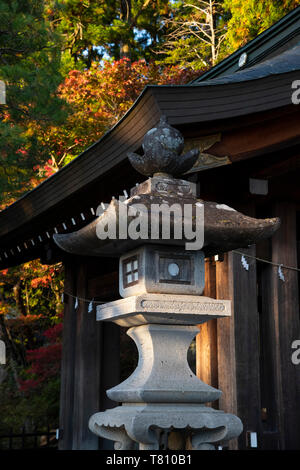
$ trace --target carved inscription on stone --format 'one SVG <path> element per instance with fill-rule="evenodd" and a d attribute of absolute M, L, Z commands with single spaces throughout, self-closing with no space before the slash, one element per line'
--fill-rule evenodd
<path fill-rule="evenodd" d="M 162 308 L 166 310 L 175 311 L 181 311 L 185 309 L 196 312 L 210 312 L 217 311 L 221 312 L 225 310 L 225 305 L 220 302 L 216 303 L 210 302 L 191 302 L 187 303 L 183 301 L 174 301 L 152 300 L 141 300 L 141 307 L 148 310 L 158 310 Z"/>

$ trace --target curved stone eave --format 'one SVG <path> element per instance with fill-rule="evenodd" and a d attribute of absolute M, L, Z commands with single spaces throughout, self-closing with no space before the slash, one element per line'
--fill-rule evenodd
<path fill-rule="evenodd" d="M 178 201 L 173 201 L 182 205 L 186 202 L 195 203 L 199 202 L 204 205 L 204 243 L 203 250 L 206 256 L 210 256 L 249 246 L 263 239 L 271 237 L 279 227 L 280 223 L 280 218 L 257 219 L 246 216 L 225 205 L 212 202 L 200 201 L 195 198 Z M 136 240 L 126 239 L 110 239 L 100 240 L 97 235 L 96 231 L 99 220 L 104 226 L 108 221 L 119 209 L 119 201 L 113 200 L 106 211 L 96 219 L 81 229 L 75 232 L 64 234 L 55 234 L 53 237 L 55 242 L 62 250 L 75 255 L 110 257 L 116 257 L 139 246 L 147 244 L 157 244 L 183 246 L 190 241 L 185 239 L 179 240 L 162 240 L 140 239 Z M 126 201 L 127 207 L 134 204 L 134 197 Z M 172 202 L 172 199 L 165 196 L 162 200 Z M 148 197 L 144 199 L 151 203 L 156 199 L 152 197 L 151 202 Z M 132 219 L 129 218 L 128 225 Z M 118 223 L 116 233 L 118 234 Z"/>

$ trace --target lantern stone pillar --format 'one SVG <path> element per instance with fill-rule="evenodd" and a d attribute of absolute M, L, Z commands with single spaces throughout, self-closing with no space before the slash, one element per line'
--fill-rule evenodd
<path fill-rule="evenodd" d="M 242 423 L 236 416 L 209 408 L 205 404 L 216 400 L 222 395 L 220 391 L 206 384 L 194 375 L 187 362 L 187 352 L 191 342 L 199 331 L 197 325 L 210 319 L 230 316 L 231 306 L 229 301 L 220 301 L 202 296 L 204 285 L 204 256 L 202 252 L 192 252 L 159 246 L 144 246 L 120 257 L 120 292 L 124 298 L 97 307 L 97 321 L 113 321 L 123 327 L 130 327 L 127 333 L 135 342 L 139 353 L 138 366 L 132 375 L 122 383 L 107 391 L 108 398 L 123 404 L 111 410 L 94 414 L 89 421 L 90 430 L 102 437 L 116 440 L 116 449 L 124 450 L 133 448 L 136 442 L 140 449 L 159 449 L 161 432 L 175 429 L 185 437 L 185 446 L 190 445 L 194 449 L 213 449 L 215 444 L 238 436 L 242 430 Z"/>

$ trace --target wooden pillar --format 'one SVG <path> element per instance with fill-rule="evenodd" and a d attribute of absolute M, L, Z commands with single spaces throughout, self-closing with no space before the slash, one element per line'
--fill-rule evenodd
<path fill-rule="evenodd" d="M 88 313 L 88 303 L 78 299 L 77 318 L 76 343 L 75 361 L 74 386 L 73 439 L 72 449 L 81 450 L 98 449 L 98 438 L 88 429 L 88 422 L 91 415 L 98 411 L 100 407 L 99 392 L 101 363 L 100 352 L 100 325 L 95 319 L 95 314 Z M 88 290 L 88 261 L 83 261 L 78 267 L 77 293 L 78 297 L 82 299 L 88 298 L 87 294 Z"/>
<path fill-rule="evenodd" d="M 222 318 L 217 320 L 217 340 L 218 362 L 218 388 L 222 391 L 222 395 L 219 401 L 219 408 L 228 413 L 237 414 L 236 389 L 236 366 L 235 343 L 235 315 L 234 308 L 232 308 L 232 314 L 230 318 Z M 216 298 L 232 300 L 232 277 L 229 266 L 229 261 L 233 254 L 224 254 L 224 261 L 216 262 Z M 237 440 L 232 440 L 229 445 L 231 449 L 237 449 Z"/>
<path fill-rule="evenodd" d="M 64 298 L 64 311 L 63 332 L 62 351 L 61 374 L 60 407 L 60 412 L 59 423 L 60 428 L 59 449 L 63 450 L 72 449 L 73 437 L 73 416 L 74 394 L 74 381 L 75 359 L 76 331 L 77 316 L 71 298 L 65 295 Z M 65 263 L 64 269 L 65 279 L 64 290 L 72 295 L 76 295 L 76 265 L 69 261 Z"/>
<path fill-rule="evenodd" d="M 298 278 L 297 271 L 282 269 L 284 280 L 278 276 L 278 268 L 270 266 L 265 268 L 263 276 L 264 290 L 263 312 L 264 320 L 264 332 L 266 336 L 265 361 L 269 366 L 273 388 L 267 390 L 268 407 L 267 412 L 267 422 L 270 432 L 278 433 L 278 444 L 280 449 L 299 449 L 300 435 L 300 410 L 299 406 L 300 388 L 300 368 L 292 363 L 291 358 L 292 352 L 291 345 L 294 340 L 300 338 L 299 309 Z M 291 203 L 274 203 L 273 214 L 281 218 L 281 227 L 274 235 L 271 242 L 272 252 L 272 262 L 297 267 L 296 215 L 295 206 Z M 270 437 L 266 432 L 266 438 Z"/>
<path fill-rule="evenodd" d="M 88 303 L 80 299 L 90 299 L 102 294 L 98 291 L 101 287 L 101 273 L 98 277 L 99 281 L 95 284 L 95 265 L 100 267 L 101 263 L 97 259 L 81 257 L 66 267 L 65 292 L 75 296 L 73 297 L 66 295 L 64 324 L 61 384 L 60 428 L 62 432 L 59 449 L 78 450 L 97 450 L 99 446 L 99 438 L 88 429 L 88 422 L 91 415 L 108 407 L 116 406 L 116 404 L 108 401 L 105 394 L 107 389 L 117 384 L 119 380 L 119 328 L 114 325 L 104 325 L 96 320 L 95 307 L 92 312 L 88 312 Z M 110 292 L 118 292 L 118 284 L 111 286 Z M 75 300 L 78 296 L 78 306 L 75 310 Z M 106 448 L 106 444 L 102 442 L 99 447 Z M 90 272 L 94 277 L 90 283 Z M 97 285 L 97 292 L 93 290 Z"/>
<path fill-rule="evenodd" d="M 263 416 L 263 422 L 262 445 L 263 449 L 274 450 L 278 450 L 283 448 L 282 433 L 282 412 L 281 408 L 282 400 L 281 394 L 282 390 L 281 386 L 280 361 L 280 353 L 278 329 L 278 319 L 274 315 L 273 277 L 275 268 L 271 265 L 262 263 L 260 267 L 261 274 L 260 278 L 261 290 L 261 320 L 260 324 L 261 336 L 261 389 Z M 260 249 L 260 258 L 270 260 L 272 255 L 268 248 L 272 248 L 272 242 L 270 239 L 267 244 Z"/>
<path fill-rule="evenodd" d="M 260 347 L 259 316 L 257 300 L 257 283 L 256 260 L 252 258 L 256 256 L 256 251 L 255 244 L 247 249 L 239 250 L 246 255 L 250 255 L 250 257 L 244 256 L 248 265 L 248 270 L 244 267 L 241 260 L 242 254 L 233 253 L 231 258 L 232 262 L 233 292 L 232 296 L 235 321 L 235 345 L 237 412 L 243 422 L 244 428 L 243 432 L 239 438 L 239 449 L 246 449 L 249 445 L 247 437 L 247 432 L 255 432 L 257 435 L 258 446 L 261 446 L 261 409 L 260 386 L 260 359 L 259 355 Z"/>
<path fill-rule="evenodd" d="M 248 264 L 248 270 L 243 267 L 241 260 L 242 254 L 232 252 L 224 256 L 224 262 L 216 262 L 216 297 L 220 299 L 230 299 L 232 303 L 232 318 L 217 319 L 218 376 L 218 385 L 223 394 L 219 401 L 219 409 L 238 415 L 242 420 L 244 429 L 237 442 L 230 444 L 232 448 L 246 449 L 248 445 L 247 440 L 247 432 L 256 432 L 259 441 L 261 433 L 260 388 L 259 351 L 259 316 L 257 307 L 256 260 L 245 257 Z M 255 245 L 247 249 L 239 250 L 246 255 L 255 256 Z"/>
<path fill-rule="evenodd" d="M 217 320 L 215 319 L 200 325 L 200 332 L 196 338 L 196 373 L 199 378 L 206 383 L 214 387 L 218 387 L 218 377 L 217 354 Z M 205 284 L 204 295 L 211 298 L 216 298 L 216 273 L 215 262 L 211 258 L 205 260 Z M 207 405 L 215 407 L 217 406 L 216 402 Z"/>

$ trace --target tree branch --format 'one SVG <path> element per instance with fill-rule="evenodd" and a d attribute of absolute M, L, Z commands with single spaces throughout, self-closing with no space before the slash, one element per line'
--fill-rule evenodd
<path fill-rule="evenodd" d="M 132 27 L 136 26 L 136 23 L 139 17 L 142 13 L 147 7 L 150 4 L 151 0 L 145 0 L 142 6 L 133 19 L 131 20 L 130 25 Z"/>

